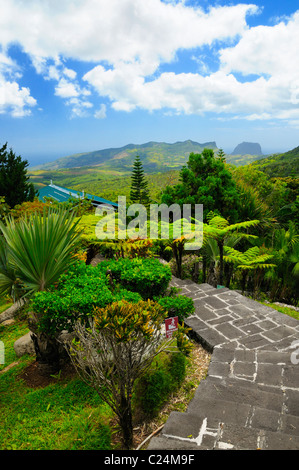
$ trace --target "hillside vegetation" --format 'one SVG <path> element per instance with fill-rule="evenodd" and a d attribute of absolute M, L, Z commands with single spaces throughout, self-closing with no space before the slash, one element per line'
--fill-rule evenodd
<path fill-rule="evenodd" d="M 299 146 L 285 153 L 279 154 L 275 154 L 266 158 L 259 159 L 258 161 L 253 162 L 254 167 L 259 170 L 264 172 L 271 177 L 285 177 L 292 176 L 299 177 Z"/>
<path fill-rule="evenodd" d="M 205 147 L 217 151 L 217 146 L 215 142 L 207 142 L 202 144 L 189 140 L 182 142 L 177 142 L 172 144 L 161 142 L 150 142 L 140 145 L 130 144 L 120 148 L 112 148 L 100 150 L 63 157 L 57 160 L 34 167 L 32 170 L 56 170 L 64 168 L 76 168 L 96 166 L 100 169 L 107 171 L 120 171 L 122 172 L 131 171 L 136 154 L 140 156 L 145 172 L 152 172 L 163 171 L 176 168 L 180 168 L 186 163 L 191 152 L 200 153 Z"/>

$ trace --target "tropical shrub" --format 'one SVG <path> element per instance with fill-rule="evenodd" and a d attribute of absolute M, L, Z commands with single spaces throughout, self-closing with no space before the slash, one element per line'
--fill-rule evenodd
<path fill-rule="evenodd" d="M 70 357 L 80 376 L 95 389 L 101 398 L 112 408 L 118 419 L 123 435 L 124 446 L 127 450 L 133 446 L 132 395 L 134 383 L 145 371 L 150 365 L 154 357 L 166 347 L 161 341 L 160 331 L 165 315 L 163 308 L 158 304 L 152 301 L 141 301 L 135 304 L 124 301 L 114 303 L 104 308 L 96 308 L 94 312 L 94 319 L 90 321 L 89 327 L 77 322 L 75 326 L 75 331 L 77 340 L 69 343 L 69 351 Z"/>
<path fill-rule="evenodd" d="M 178 316 L 179 321 L 182 322 L 186 318 L 194 313 L 195 307 L 192 299 L 183 295 L 178 295 L 174 297 L 163 297 L 157 300 L 160 305 L 167 311 L 169 317 L 173 317 Z"/>
<path fill-rule="evenodd" d="M 38 317 L 39 329 L 52 336 L 56 335 L 64 329 L 72 331 L 74 323 L 79 319 L 86 321 L 92 315 L 95 307 L 104 307 L 115 301 L 123 299 L 133 303 L 141 300 L 141 296 L 135 292 L 131 292 L 123 288 L 110 289 L 109 280 L 97 267 L 86 265 L 81 261 L 72 266 L 69 272 L 62 275 L 56 284 L 48 291 L 40 292 L 36 293 L 32 302 L 32 309 Z"/>
<path fill-rule="evenodd" d="M 169 397 L 169 395 L 179 388 L 185 377 L 186 371 L 186 362 L 187 360 L 184 354 L 177 352 L 169 354 L 164 353 L 155 358 L 149 370 L 140 378 L 136 384 L 134 398 L 134 407 L 137 413 L 143 414 L 148 418 L 152 417 L 160 410 L 162 405 L 166 402 Z"/>
<path fill-rule="evenodd" d="M 74 223 L 74 215 L 63 210 L 54 210 L 50 209 L 47 214 L 40 215 L 36 214 L 22 218 L 17 222 L 12 218 L 7 219 L 5 226 L 0 220 L 0 233 L 3 237 L 6 264 L 0 264 L 0 293 L 5 292 L 9 293 L 15 288 L 16 278 L 18 282 L 18 292 L 20 296 L 31 297 L 35 292 L 48 289 L 52 284 L 56 282 L 61 274 L 69 269 L 70 265 L 74 262 L 74 255 L 79 244 L 80 235 L 76 230 L 76 223 Z"/>
<path fill-rule="evenodd" d="M 121 258 L 117 260 L 111 260 L 100 263 L 99 268 L 101 270 L 105 273 L 110 272 L 112 277 L 116 283 L 120 283 L 123 287 L 130 291 L 137 292 L 145 299 L 152 299 L 156 296 L 163 295 L 165 292 L 171 279 L 171 271 L 169 267 L 160 263 L 158 259 L 148 258 L 145 259 L 139 258 L 130 259 L 126 258 Z"/>

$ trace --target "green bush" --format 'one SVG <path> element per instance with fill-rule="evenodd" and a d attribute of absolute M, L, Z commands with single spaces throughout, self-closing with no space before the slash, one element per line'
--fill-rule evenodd
<path fill-rule="evenodd" d="M 134 399 L 135 405 L 135 413 L 140 412 L 149 418 L 154 416 L 161 408 L 162 406 L 167 400 L 170 394 L 179 388 L 185 378 L 186 370 L 186 357 L 180 352 L 169 354 L 161 354 L 153 363 L 151 367 L 139 380 L 135 388 L 135 395 Z"/>
<path fill-rule="evenodd" d="M 138 302 L 142 298 L 137 292 L 131 292 L 123 288 L 112 290 L 109 287 L 109 279 L 96 267 L 88 266 L 83 263 L 76 263 L 67 274 L 63 274 L 59 279 L 58 283 L 48 291 L 42 291 L 35 294 L 32 303 L 32 309 L 39 318 L 39 329 L 50 335 L 54 335 L 64 329 L 71 330 L 74 323 L 78 318 L 86 319 L 93 315 L 93 311 L 95 307 L 104 307 L 115 301 L 124 299 L 130 302 Z"/>
<path fill-rule="evenodd" d="M 128 290 L 139 293 L 143 299 L 153 299 L 154 296 L 159 296 L 164 294 L 171 279 L 171 272 L 169 267 L 160 263 L 158 259 L 148 258 L 145 259 L 141 258 L 127 259 L 129 258 L 121 258 L 117 260 L 111 260 L 100 263 L 100 270 L 106 274 L 107 270 L 111 271 L 112 278 L 118 283 Z"/>
<path fill-rule="evenodd" d="M 178 295 L 175 297 L 163 297 L 157 300 L 160 305 L 165 308 L 168 313 L 168 317 L 173 317 L 178 316 L 179 321 L 182 322 L 186 318 L 194 313 L 195 307 L 192 299 L 187 297 L 183 295 Z"/>

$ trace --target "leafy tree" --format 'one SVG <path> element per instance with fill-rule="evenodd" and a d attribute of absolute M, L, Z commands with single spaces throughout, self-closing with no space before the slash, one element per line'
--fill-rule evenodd
<path fill-rule="evenodd" d="M 5 197 L 7 204 L 12 208 L 16 205 L 26 201 L 33 201 L 36 194 L 33 183 L 29 183 L 29 179 L 26 168 L 28 165 L 28 160 L 22 160 L 20 156 L 16 156 L 12 149 L 7 150 L 7 142 L 0 150 L 0 194 Z"/>
<path fill-rule="evenodd" d="M 208 238 L 214 239 L 217 243 L 219 251 L 219 284 L 222 285 L 224 276 L 224 246 L 225 238 L 232 233 L 236 233 L 240 237 L 250 239 L 255 237 L 244 232 L 247 228 L 252 227 L 258 225 L 259 221 L 258 220 L 254 220 L 242 222 L 230 225 L 228 221 L 222 217 L 218 216 L 215 216 L 210 219 L 208 224 L 204 224 L 203 228 L 204 234 L 204 245 L 205 243 L 205 239 Z"/>
<path fill-rule="evenodd" d="M 148 187 L 148 183 L 146 179 L 145 179 L 143 166 L 139 156 L 136 156 L 133 167 L 131 178 L 131 183 L 130 198 L 132 203 L 136 203 L 143 204 L 146 206 L 148 205 L 150 201 Z"/>
<path fill-rule="evenodd" d="M 171 345 L 173 338 L 163 341 L 161 329 L 166 313 L 163 307 L 155 302 L 148 300 L 132 304 L 125 301 L 115 302 L 104 308 L 96 308 L 89 326 L 77 322 L 75 327 L 76 341 L 69 342 L 68 350 L 72 361 L 82 379 L 92 386 L 97 392 L 103 401 L 109 405 L 117 416 L 123 435 L 124 447 L 130 450 L 133 446 L 132 398 L 134 383 L 150 366 L 154 358 L 162 351 L 174 349 Z M 178 333 L 178 343 L 183 335 L 184 327 L 181 327 Z M 182 344 L 183 350 L 186 344 Z"/>
<path fill-rule="evenodd" d="M 276 267 L 276 265 L 268 262 L 273 259 L 273 254 L 266 253 L 264 248 L 256 246 L 250 248 L 244 252 L 241 252 L 231 247 L 224 246 L 224 250 L 225 254 L 223 259 L 228 262 L 233 263 L 236 268 L 242 271 L 243 275 L 243 283 L 242 287 L 243 291 L 245 290 L 246 278 L 249 271 L 253 274 L 254 284 L 253 290 L 255 295 L 257 295 L 262 280 L 263 272 Z"/>
<path fill-rule="evenodd" d="M 212 149 L 204 149 L 202 154 L 190 154 L 187 166 L 183 167 L 180 173 L 180 182 L 176 185 L 171 187 L 167 186 L 162 196 L 162 203 L 169 205 L 177 203 L 181 206 L 184 204 L 203 204 L 203 209 L 204 221 L 209 211 L 215 211 L 232 222 L 237 221 L 238 215 L 239 195 L 234 181 L 232 175 L 227 166 L 223 154 L 216 158 Z"/>
<path fill-rule="evenodd" d="M 298 297 L 299 267 L 299 235 L 294 222 L 290 221 L 287 229 L 282 228 L 274 232 L 272 242 L 269 248 L 272 248 L 272 253 L 274 256 L 274 262 L 278 267 L 272 272 L 268 274 L 272 282 L 271 298 L 288 302 L 297 301 Z"/>

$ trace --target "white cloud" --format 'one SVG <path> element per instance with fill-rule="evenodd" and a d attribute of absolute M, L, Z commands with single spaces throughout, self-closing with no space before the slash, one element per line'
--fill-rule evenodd
<path fill-rule="evenodd" d="M 299 64 L 298 58 L 299 30 L 299 11 L 271 26 L 248 27 L 245 16 L 260 12 L 255 4 L 242 4 L 212 7 L 205 11 L 199 7 L 192 7 L 182 0 L 70 0 L 45 2 L 38 0 L 9 0 L 0 0 L 0 46 L 4 52 L 10 45 L 18 43 L 30 57 L 37 72 L 46 79 L 55 81 L 53 92 L 72 107 L 72 116 L 85 116 L 92 106 L 91 88 L 101 96 L 110 99 L 113 109 L 130 112 L 136 109 L 144 109 L 150 112 L 163 109 L 167 112 L 193 114 L 203 114 L 208 112 L 252 120 L 276 117 L 296 121 L 299 117 Z M 196 60 L 200 67 L 192 73 L 161 72 L 161 66 L 167 63 L 169 68 L 178 61 L 183 50 L 189 52 L 191 60 Z M 202 46 L 208 46 L 218 61 L 218 71 L 211 71 L 202 52 Z M 81 77 L 67 60 L 84 61 L 91 69 Z M 24 110 L 34 105 L 28 88 L 18 88 L 18 95 L 22 94 L 24 101 Z M 14 65 L 6 54 L 1 58 L 0 48 L 0 69 L 11 70 Z M 93 113 L 96 118 L 106 117 L 106 105 Z"/>
<path fill-rule="evenodd" d="M 0 114 L 8 113 L 15 117 L 23 117 L 31 114 L 31 108 L 36 105 L 36 101 L 30 94 L 30 90 L 25 87 L 19 87 L 18 83 L 5 80 L 3 76 L 0 75 Z"/>
<path fill-rule="evenodd" d="M 75 97 L 79 96 L 79 93 L 74 83 L 69 82 L 65 79 L 60 79 L 58 84 L 55 89 L 55 93 L 56 95 L 61 97 L 62 98 L 68 98 Z"/>
<path fill-rule="evenodd" d="M 106 106 L 105 104 L 101 104 L 100 109 L 98 110 L 94 113 L 94 117 L 98 119 L 102 119 L 106 118 Z"/>

